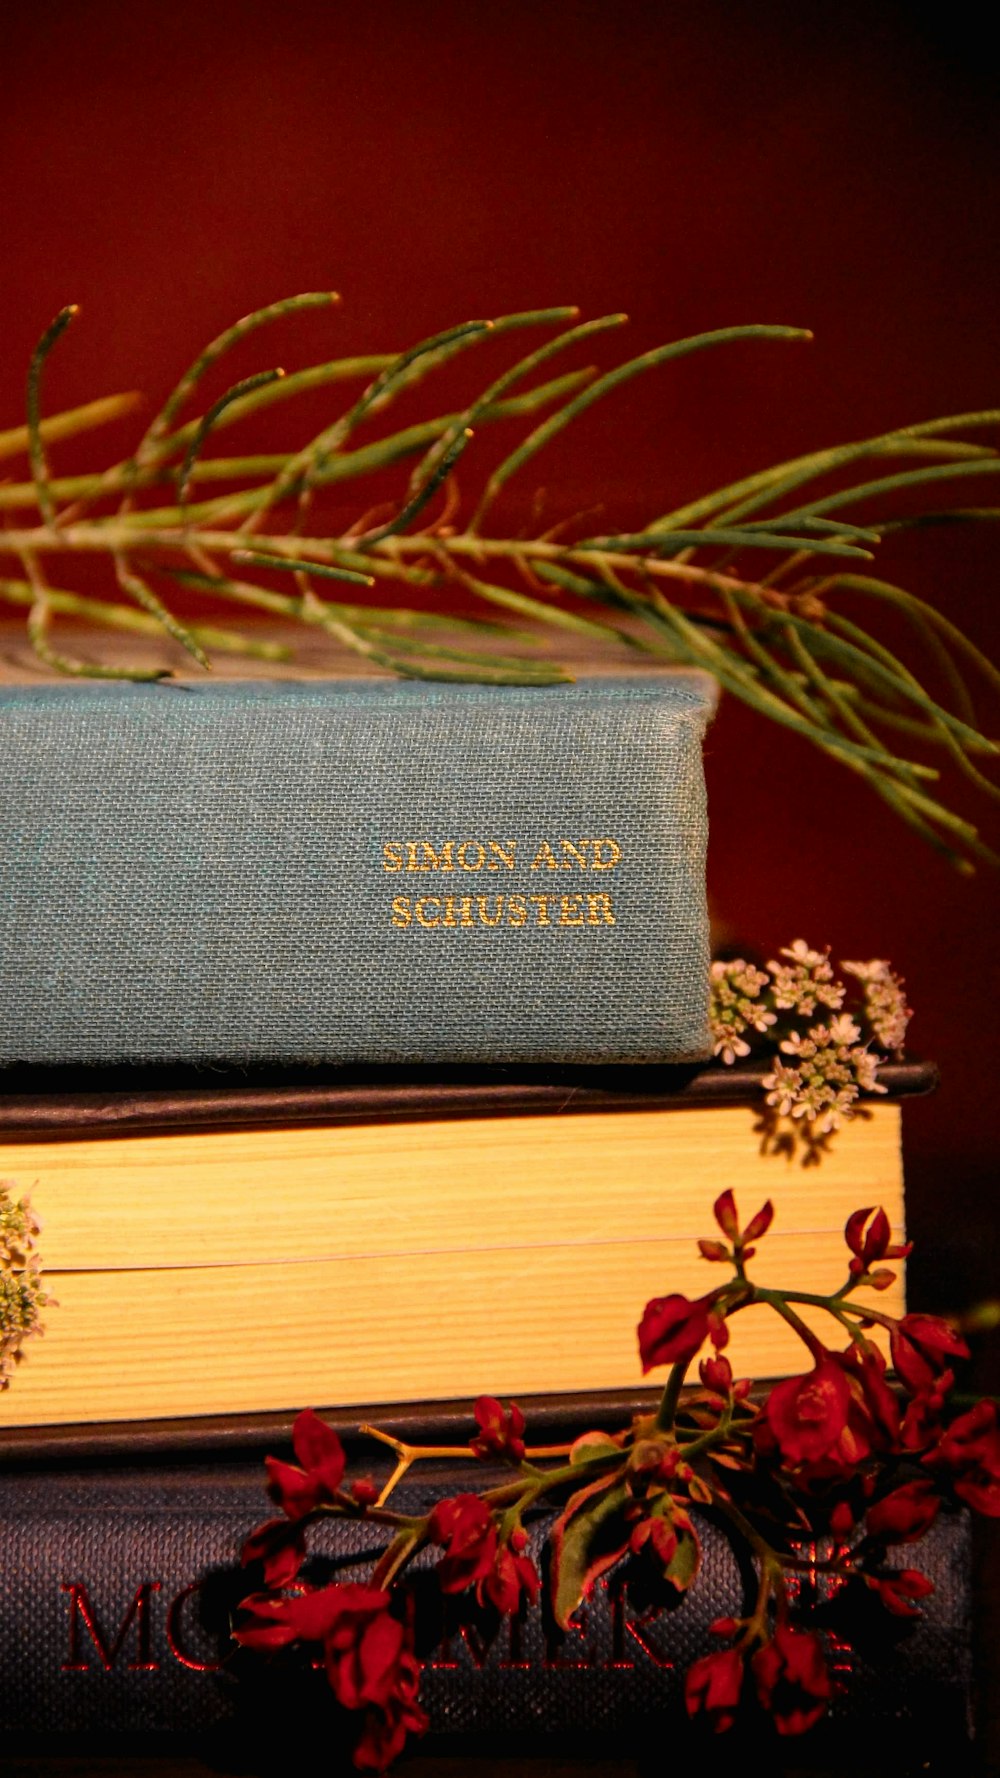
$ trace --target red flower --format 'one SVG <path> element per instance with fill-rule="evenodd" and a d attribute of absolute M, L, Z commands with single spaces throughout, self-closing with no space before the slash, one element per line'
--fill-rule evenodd
<path fill-rule="evenodd" d="M 934 1590 L 934 1583 L 918 1571 L 906 1569 L 892 1571 L 881 1576 L 865 1574 L 864 1578 L 868 1586 L 877 1593 L 883 1605 L 894 1615 L 902 1617 L 916 1617 L 920 1615 L 913 1601 L 928 1597 Z"/>
<path fill-rule="evenodd" d="M 477 1582 L 477 1594 L 480 1604 L 491 1603 L 499 1613 L 512 1615 L 518 1611 L 523 1594 L 530 1604 L 534 1604 L 541 1584 L 532 1560 L 523 1553 L 527 1546 L 527 1534 L 520 1528 L 515 1528 L 508 1542 L 498 1549 L 492 1570 Z"/>
<path fill-rule="evenodd" d="M 995 1403 L 983 1400 L 954 1420 L 943 1432 L 935 1449 L 923 1459 L 929 1466 L 949 1469 L 956 1494 L 975 1510 L 989 1517 L 1000 1517 L 1000 1431 Z"/>
<path fill-rule="evenodd" d="M 324 1636 L 324 1649 L 331 1686 L 338 1699 L 346 1708 L 357 1709 L 367 1705 L 386 1707 L 393 1693 L 397 1671 L 406 1640 L 404 1625 L 390 1613 L 390 1594 L 386 1591 L 349 1583 L 335 1590 L 342 1594 L 337 1611 Z"/>
<path fill-rule="evenodd" d="M 408 1733 L 422 1733 L 429 1721 L 417 1702 L 419 1671 L 408 1626 L 390 1614 L 390 1595 L 382 1590 L 348 1584 L 336 1590 L 346 1597 L 324 1639 L 327 1674 L 336 1697 L 347 1709 L 367 1709 L 365 1726 L 354 1753 L 354 1762 L 359 1768 L 384 1771 L 401 1750 Z"/>
<path fill-rule="evenodd" d="M 370 1615 L 389 1609 L 389 1595 L 379 1589 L 369 1589 L 353 1583 L 348 1585 L 333 1585 L 320 1589 L 304 1589 L 282 1597 L 266 1594 L 252 1595 L 240 1602 L 240 1612 L 249 1614 L 249 1621 L 240 1623 L 233 1636 L 241 1645 L 261 1649 L 276 1649 L 295 1641 L 322 1642 L 345 1611 Z"/>
<path fill-rule="evenodd" d="M 419 1672 L 409 1627 L 392 1614 L 390 1593 L 350 1582 L 282 1598 L 257 1595 L 244 1600 L 240 1609 L 251 1617 L 233 1632 L 237 1641 L 250 1648 L 274 1650 L 295 1641 L 322 1642 L 328 1680 L 339 1702 L 347 1709 L 367 1711 L 365 1725 L 354 1754 L 356 1766 L 383 1771 L 401 1749 L 408 1733 L 423 1733 L 428 1720 L 417 1702 Z"/>
<path fill-rule="evenodd" d="M 334 1500 L 344 1474 L 345 1457 L 338 1435 L 311 1410 L 305 1410 L 297 1416 L 293 1426 L 292 1443 L 301 1468 L 272 1457 L 264 1459 L 269 1477 L 268 1491 L 274 1501 L 289 1518 L 295 1520 L 305 1517 L 319 1505 Z"/>
<path fill-rule="evenodd" d="M 465 1494 L 443 1500 L 437 1504 L 430 1516 L 428 1530 L 431 1541 L 445 1546 L 446 1552 L 438 1564 L 437 1571 L 442 1590 L 447 1593 L 457 1593 L 484 1580 L 493 1572 L 497 1551 L 497 1529 L 490 1509 L 478 1495 Z"/>
<path fill-rule="evenodd" d="M 914 1394 L 928 1390 L 953 1358 L 968 1358 L 970 1354 L 966 1343 L 942 1318 L 921 1314 L 910 1314 L 903 1317 L 891 1331 L 890 1342 L 893 1364 L 904 1385 Z"/>
<path fill-rule="evenodd" d="M 354 1750 L 353 1762 L 358 1769 L 385 1772 L 401 1752 L 408 1734 L 423 1734 L 428 1726 L 428 1718 L 417 1701 L 420 1670 L 412 1656 L 398 1669 L 396 1690 L 384 1714 L 371 1709 L 367 1714 L 365 1727 Z"/>
<path fill-rule="evenodd" d="M 474 1405 L 474 1415 L 480 1430 L 479 1435 L 470 1441 L 470 1448 L 481 1458 L 493 1456 L 520 1462 L 525 1454 L 524 1432 L 525 1422 L 523 1414 L 516 1403 L 512 1403 L 506 1413 L 498 1399 L 488 1396 L 479 1396 Z"/>
<path fill-rule="evenodd" d="M 919 1451 L 932 1445 L 940 1435 L 942 1414 L 947 1397 L 954 1383 L 954 1373 L 947 1369 L 935 1381 L 931 1387 L 914 1395 L 907 1405 L 903 1418 L 900 1436 L 901 1446 L 908 1451 Z"/>
<path fill-rule="evenodd" d="M 683 1295 L 676 1294 L 651 1300 L 647 1304 L 638 1328 L 639 1347 L 644 1374 L 657 1365 L 683 1362 L 694 1356 L 709 1334 L 709 1316 L 705 1298 L 692 1302 Z"/>
<path fill-rule="evenodd" d="M 771 1642 L 764 1645 L 753 1657 L 753 1672 L 761 1704 L 773 1716 L 778 1733 L 784 1735 L 801 1734 L 813 1727 L 824 1713 L 832 1695 L 833 1688 L 819 1636 L 812 1632 L 799 1631 L 786 1624 L 778 1623 Z"/>
<path fill-rule="evenodd" d="M 255 1561 L 262 1561 L 266 1586 L 276 1588 L 288 1586 L 296 1577 L 306 1556 L 305 1530 L 300 1522 L 274 1518 L 257 1526 L 244 1543 L 241 1554 L 241 1565 L 247 1566 Z"/>
<path fill-rule="evenodd" d="M 706 1655 L 693 1663 L 685 1677 L 685 1702 L 689 1716 L 704 1714 L 714 1732 L 719 1733 L 731 1728 L 738 1708 L 744 1675 L 742 1654 L 736 1649 L 731 1648 Z"/>
<path fill-rule="evenodd" d="M 869 1508 L 866 1523 L 867 1530 L 872 1536 L 894 1543 L 920 1539 L 932 1525 L 938 1514 L 940 1502 L 930 1481 L 917 1480 L 898 1487 Z"/>
<path fill-rule="evenodd" d="M 765 1410 L 767 1424 L 777 1441 L 785 1462 L 793 1465 L 818 1463 L 827 1458 L 841 1459 L 851 1400 L 850 1386 L 843 1370 L 830 1356 L 818 1362 L 811 1373 L 785 1380 L 772 1388 Z"/>
<path fill-rule="evenodd" d="M 878 1349 L 869 1345 L 862 1349 L 853 1342 L 846 1352 L 832 1355 L 848 1377 L 852 1398 L 849 1423 L 859 1441 L 882 1447 L 895 1445 L 900 1433 L 899 1401 L 885 1380 L 886 1363 Z"/>
<path fill-rule="evenodd" d="M 277 1596 L 269 1594 L 255 1594 L 242 1599 L 238 1609 L 244 1615 L 233 1629 L 233 1637 L 242 1646 L 267 1652 L 285 1646 L 298 1639 L 300 1632 L 296 1622 L 295 1609 L 301 1601 L 298 1596 Z M 303 1597 L 314 1597 L 310 1594 Z"/>
<path fill-rule="evenodd" d="M 870 1272 L 873 1266 L 885 1259 L 906 1259 L 912 1250 L 912 1243 L 898 1244 L 892 1243 L 890 1226 L 885 1211 L 881 1208 L 865 1207 L 854 1212 L 845 1226 L 845 1239 L 852 1256 L 849 1266 L 850 1275 L 856 1278 Z"/>

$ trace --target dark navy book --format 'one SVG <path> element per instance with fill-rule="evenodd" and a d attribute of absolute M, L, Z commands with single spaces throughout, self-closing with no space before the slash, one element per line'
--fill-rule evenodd
<path fill-rule="evenodd" d="M 236 1648 L 230 1634 L 234 1610 L 260 1577 L 239 1567 L 240 1547 L 251 1529 L 273 1511 L 264 1494 L 263 1452 L 288 1455 L 288 1422 L 277 1416 L 7 1433 L 0 1461 L 0 1726 L 8 1749 L 151 1747 L 159 1743 L 259 1749 L 268 1739 L 286 1747 L 313 1722 L 329 1741 L 357 1731 L 333 1702 L 323 1676 L 292 1651 L 271 1658 Z M 723 1531 L 698 1521 L 704 1556 L 700 1577 L 687 1595 L 652 1590 L 647 1566 L 638 1558 L 603 1575 L 567 1633 L 557 1630 L 543 1599 L 513 1620 L 458 1620 L 430 1572 L 416 1582 L 416 1633 L 423 1664 L 421 1694 L 435 1733 L 455 1738 L 475 1732 L 538 1748 L 551 1736 L 565 1748 L 579 1736 L 629 1752 L 658 1732 L 678 1752 L 692 1733 L 702 1770 L 713 1738 L 688 1729 L 682 1698 L 686 1666 L 714 1645 L 708 1626 L 716 1617 L 744 1612 L 746 1574 Z M 782 1754 L 809 1772 L 822 1749 L 889 1750 L 893 1771 L 910 1770 L 905 1760 L 945 1746 L 957 1771 L 968 1741 L 971 1654 L 969 1521 L 963 1514 L 942 1517 L 924 1540 L 895 1552 L 901 1566 L 919 1566 L 936 1584 L 919 1621 L 839 1614 L 826 1589 L 820 1545 L 798 1580 L 801 1607 L 819 1610 L 834 1675 L 843 1685 L 826 1726 Z M 367 1579 L 385 1534 L 360 1522 L 339 1520 L 318 1529 L 305 1580 Z M 573 1436 L 587 1426 L 623 1424 L 653 1401 L 648 1391 L 630 1397 L 550 1398 L 530 1403 L 530 1424 L 544 1438 Z M 415 1466 L 393 1497 L 400 1510 L 423 1511 L 444 1495 L 496 1481 L 486 1465 L 451 1462 Z M 462 1443 L 473 1424 L 468 1403 L 380 1410 L 376 1422 L 412 1442 Z M 357 1416 L 334 1415 L 356 1473 L 372 1461 L 372 1441 L 356 1441 Z M 762 1722 L 748 1730 L 769 1745 L 772 1770 L 780 1766 L 773 1729 Z M 724 1766 L 747 1729 L 719 1743 Z M 537 1557 L 545 1525 L 531 1531 Z"/>

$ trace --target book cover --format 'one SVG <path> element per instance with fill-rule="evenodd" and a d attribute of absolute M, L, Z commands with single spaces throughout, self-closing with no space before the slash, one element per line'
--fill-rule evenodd
<path fill-rule="evenodd" d="M 0 696 L 0 906 L 0 1066 L 122 1062 L 260 1063 L 653 1062 L 706 1056 L 708 959 L 704 877 L 706 821 L 700 744 L 714 694 L 705 675 L 681 674 L 534 688 L 362 681 L 161 686 L 95 682 L 4 688 Z"/>
<path fill-rule="evenodd" d="M 0 1720 L 9 1747 L 30 1736 L 36 1748 L 58 1737 L 78 1749 L 89 1741 L 180 1739 L 216 1734 L 232 1754 L 241 1732 L 255 1740 L 306 1707 L 335 1731 L 338 1719 L 321 1675 L 282 1660 L 268 1662 L 235 1648 L 229 1634 L 233 1611 L 250 1584 L 238 1561 L 241 1543 L 265 1510 L 261 1455 L 286 1448 L 287 1422 L 258 1420 L 195 1424 L 168 1440 L 161 1426 L 6 1436 L 0 1486 L 3 1560 L 0 1564 Z M 622 1733 L 624 1746 L 655 1723 L 683 1724 L 681 1689 L 685 1667 L 712 1645 L 707 1626 L 715 1617 L 742 1610 L 742 1578 L 727 1538 L 708 1524 L 699 1585 L 680 1602 L 651 1594 L 637 1563 L 603 1577 L 567 1634 L 557 1630 L 542 1602 L 504 1625 L 452 1621 L 435 1585 L 417 1582 L 418 1642 L 424 1663 L 421 1692 L 436 1732 L 521 1735 Z M 968 1525 L 964 1515 L 943 1518 L 920 1546 L 920 1566 L 936 1583 L 919 1622 L 880 1624 L 880 1647 L 829 1628 L 834 1667 L 847 1689 L 833 1707 L 833 1727 L 864 1715 L 866 1735 L 899 1723 L 949 1738 L 956 1751 L 968 1728 L 970 1654 Z M 530 1424 L 549 1438 L 621 1421 L 651 1402 L 647 1391 L 629 1397 L 527 1403 Z M 355 1521 L 328 1524 L 307 1579 L 316 1583 L 360 1577 L 379 1546 L 379 1533 Z M 401 1508 L 422 1512 L 441 1494 L 490 1482 L 487 1465 L 423 1465 L 397 1492 Z M 408 1438 L 463 1439 L 472 1423 L 469 1403 L 389 1412 L 380 1421 Z M 822 1599 L 823 1575 L 804 1570 L 800 1585 Z"/>

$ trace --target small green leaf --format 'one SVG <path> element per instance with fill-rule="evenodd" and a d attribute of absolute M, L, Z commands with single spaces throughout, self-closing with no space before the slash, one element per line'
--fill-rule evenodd
<path fill-rule="evenodd" d="M 701 1549 L 700 1542 L 693 1528 L 683 1528 L 677 1524 L 678 1539 L 675 1552 L 664 1572 L 665 1577 L 679 1593 L 686 1591 L 696 1577 L 700 1567 L 701 1557 Z"/>
<path fill-rule="evenodd" d="M 596 1430 L 581 1435 L 574 1443 L 569 1451 L 569 1462 L 574 1465 L 586 1463 L 594 1457 L 602 1454 L 608 1455 L 621 1448 L 617 1441 L 609 1434 Z"/>
<path fill-rule="evenodd" d="M 564 1630 L 598 1577 L 620 1559 L 628 1546 L 629 1528 L 624 1518 L 627 1491 L 626 1484 L 613 1476 L 600 1478 L 573 1495 L 552 1529 L 552 1605 L 557 1624 Z"/>

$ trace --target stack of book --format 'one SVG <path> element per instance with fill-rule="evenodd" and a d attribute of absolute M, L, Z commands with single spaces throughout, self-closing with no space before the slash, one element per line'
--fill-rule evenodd
<path fill-rule="evenodd" d="M 780 1217 L 761 1254 L 759 1278 L 825 1292 L 844 1274 L 843 1222 L 860 1203 L 881 1203 L 901 1234 L 900 1098 L 932 1085 L 933 1071 L 903 1064 L 881 1071 L 891 1094 L 843 1131 L 817 1170 L 761 1156 L 759 1071 L 708 1066 L 704 795 L 700 751 L 712 693 L 698 674 L 538 688 L 397 685 L 27 686 L 1 692 L 0 1176 L 31 1192 L 56 1309 L 1 1402 L 3 1720 L 7 1733 L 168 1733 L 225 1725 L 262 1694 L 241 1684 L 227 1635 L 240 1542 L 261 1515 L 259 1454 L 282 1443 L 294 1410 L 313 1404 L 345 1429 L 362 1419 L 466 1439 L 473 1395 L 517 1396 L 538 1431 L 626 1420 L 642 1404 L 635 1325 L 649 1296 L 706 1289 L 696 1243 L 723 1188 L 749 1212 L 775 1195 Z M 587 1728 L 662 1709 L 706 1627 L 633 1618 L 609 1595 L 575 1652 L 547 1643 L 540 1616 L 516 1649 L 441 1654 L 427 1678 L 448 1726 Z M 802 1365 L 793 1338 L 751 1310 L 735 1323 L 735 1369 L 764 1379 Z M 926 1646 L 955 1653 L 963 1639 L 958 1546 L 946 1540 L 933 1556 L 942 1580 Z M 707 1617 L 737 1583 L 721 1540 Z M 908 1697 L 920 1693 L 932 1655 L 917 1658 Z"/>

